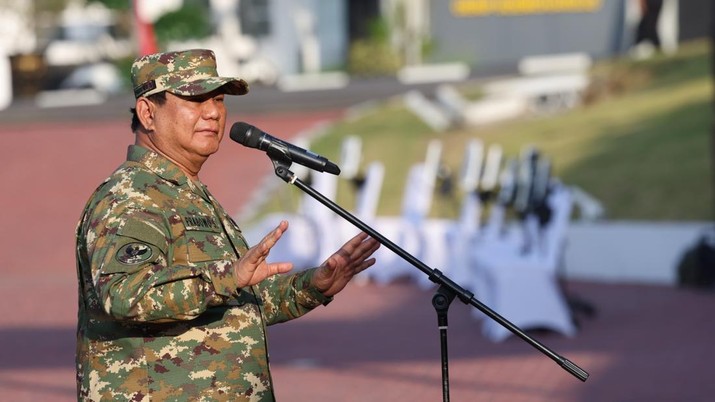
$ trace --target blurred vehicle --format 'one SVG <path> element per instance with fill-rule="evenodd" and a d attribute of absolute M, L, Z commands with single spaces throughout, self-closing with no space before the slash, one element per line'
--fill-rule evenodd
<path fill-rule="evenodd" d="M 133 43 L 126 32 L 122 32 L 113 12 L 100 4 L 93 3 L 85 7 L 74 5 L 67 7 L 61 14 L 59 24 L 51 29 L 45 44 L 41 49 L 47 69 L 46 89 L 92 88 L 104 93 L 113 93 L 122 89 L 122 75 L 112 63 L 117 60 L 132 57 L 134 53 Z"/>
<path fill-rule="evenodd" d="M 101 4 L 94 3 L 85 7 L 71 6 L 64 10 L 61 16 L 60 21 L 44 48 L 44 55 L 49 66 L 55 66 L 78 65 L 122 58 L 132 56 L 133 48 L 130 38 L 119 30 L 114 14 Z"/>

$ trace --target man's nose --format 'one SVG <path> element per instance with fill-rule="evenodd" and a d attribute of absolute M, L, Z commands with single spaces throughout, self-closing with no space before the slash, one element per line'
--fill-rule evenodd
<path fill-rule="evenodd" d="M 209 99 L 203 103 L 203 114 L 204 118 L 210 119 L 214 119 L 219 117 L 221 113 L 222 104 L 214 99 Z"/>

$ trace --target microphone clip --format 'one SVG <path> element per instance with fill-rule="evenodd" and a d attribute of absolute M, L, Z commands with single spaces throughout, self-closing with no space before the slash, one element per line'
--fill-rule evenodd
<path fill-rule="evenodd" d="M 266 153 L 274 164 L 275 165 L 276 161 L 280 161 L 287 164 L 289 168 L 294 161 L 293 161 L 287 148 L 285 147 L 278 146 L 274 144 L 270 144 L 267 148 Z"/>
<path fill-rule="evenodd" d="M 294 184 L 297 177 L 290 169 L 292 162 L 289 157 L 284 155 L 284 153 L 282 157 L 280 152 L 276 152 L 277 157 L 273 156 L 270 151 L 267 153 L 273 165 L 275 174 L 287 183 Z"/>

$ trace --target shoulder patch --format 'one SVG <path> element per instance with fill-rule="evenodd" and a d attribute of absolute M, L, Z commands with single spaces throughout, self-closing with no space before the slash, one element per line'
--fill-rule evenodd
<path fill-rule="evenodd" d="M 135 265 L 146 261 L 150 259 L 152 255 L 152 248 L 148 244 L 137 242 L 133 242 L 125 245 L 118 250 L 116 256 L 116 260 L 121 263 L 127 265 Z"/>

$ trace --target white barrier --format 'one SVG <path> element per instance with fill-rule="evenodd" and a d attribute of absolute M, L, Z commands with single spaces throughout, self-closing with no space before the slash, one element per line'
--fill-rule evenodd
<path fill-rule="evenodd" d="M 686 249 L 694 245 L 699 237 L 713 223 L 701 222 L 660 222 L 626 221 L 601 221 L 599 222 L 575 222 L 570 225 L 568 236 L 568 244 L 565 255 L 565 273 L 566 278 L 613 282 L 626 282 L 671 285 L 675 285 L 677 278 L 676 267 Z"/>

